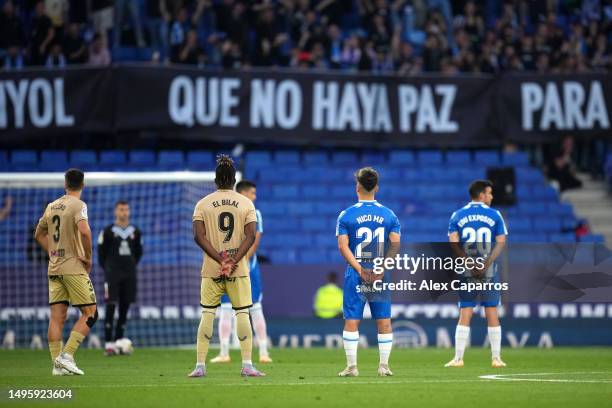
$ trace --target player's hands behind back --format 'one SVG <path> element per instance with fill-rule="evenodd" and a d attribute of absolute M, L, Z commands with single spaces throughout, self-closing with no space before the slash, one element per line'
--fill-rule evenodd
<path fill-rule="evenodd" d="M 373 283 L 374 281 L 383 279 L 383 274 L 375 274 L 372 269 L 361 267 L 359 274 L 363 282 L 367 284 Z"/>
<path fill-rule="evenodd" d="M 223 251 L 220 253 L 222 261 L 221 261 L 219 273 L 221 277 L 229 277 L 231 274 L 237 267 L 235 260 L 231 257 L 229 255 L 227 251 Z"/>
<path fill-rule="evenodd" d="M 81 261 L 83 265 L 88 273 L 91 272 L 92 266 L 92 261 L 91 259 L 87 259 L 83 257 L 78 257 L 79 261 Z"/>

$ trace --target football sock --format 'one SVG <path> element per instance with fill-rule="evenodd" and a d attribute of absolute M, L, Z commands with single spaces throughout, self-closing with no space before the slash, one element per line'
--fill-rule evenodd
<path fill-rule="evenodd" d="M 231 336 L 232 324 L 232 316 L 233 312 L 231 308 L 221 306 L 220 315 L 218 326 L 219 326 L 220 348 L 220 355 L 226 357 L 224 356 L 229 356 L 230 340 Z"/>
<path fill-rule="evenodd" d="M 351 332 L 347 331 L 343 331 L 343 340 L 344 346 L 347 362 L 347 366 L 357 366 L 357 351 L 359 340 L 359 331 Z"/>
<path fill-rule="evenodd" d="M 72 356 L 77 350 L 83 341 L 85 337 L 85 335 L 73 330 L 71 333 L 67 342 L 62 351 Z"/>
<path fill-rule="evenodd" d="M 388 365 L 389 357 L 391 353 L 393 342 L 393 333 L 387 333 L 385 334 L 378 334 L 379 359 L 379 363 L 382 364 Z"/>
<path fill-rule="evenodd" d="M 468 326 L 456 325 L 455 342 L 455 360 L 459 360 L 463 359 L 465 349 L 469 340 L 470 332 L 470 327 Z"/>
<path fill-rule="evenodd" d="M 115 309 L 116 307 L 115 303 L 107 303 L 105 307 L 105 322 L 104 326 L 105 332 L 105 342 L 113 342 L 113 329 Z"/>
<path fill-rule="evenodd" d="M 62 341 L 56 341 L 54 342 L 50 342 L 48 343 L 51 357 L 52 361 L 54 361 L 60 353 L 62 349 Z"/>
<path fill-rule="evenodd" d="M 257 304 L 250 309 L 250 314 L 259 350 L 259 356 L 268 356 L 268 345 L 267 330 L 266 323 L 261 304 Z"/>
<path fill-rule="evenodd" d="M 115 340 L 120 339 L 124 337 L 124 333 L 127 320 L 127 317 L 130 305 L 129 303 L 120 303 L 119 306 L 117 326 L 116 327 Z"/>
<path fill-rule="evenodd" d="M 244 364 L 251 361 L 252 351 L 252 330 L 249 318 L 249 314 L 248 310 L 238 310 L 236 313 L 236 319 L 237 335 L 239 340 L 242 360 Z"/>
<path fill-rule="evenodd" d="M 209 347 L 210 340 L 212 339 L 214 322 L 216 311 L 212 309 L 203 310 L 197 334 L 197 343 L 196 347 L 197 353 L 197 364 L 205 364 L 206 359 Z"/>
<path fill-rule="evenodd" d="M 488 327 L 488 334 L 491 348 L 492 358 L 500 358 L 501 344 L 501 326 L 494 327 Z"/>

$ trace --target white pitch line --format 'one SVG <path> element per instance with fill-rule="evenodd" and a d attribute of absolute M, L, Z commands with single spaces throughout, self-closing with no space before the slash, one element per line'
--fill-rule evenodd
<path fill-rule="evenodd" d="M 393 380 L 367 381 L 328 382 L 306 382 L 308 381 L 276 383 L 255 382 L 259 380 L 253 380 L 253 382 L 229 383 L 219 383 L 207 381 L 207 379 L 193 379 L 191 383 L 157 384 L 98 384 L 84 385 L 65 383 L 67 384 L 54 384 L 50 387 L 56 387 L 67 386 L 70 388 L 82 389 L 93 388 L 150 388 L 154 387 L 169 388 L 177 387 L 210 386 L 228 387 L 245 386 L 251 387 L 268 386 L 294 386 L 317 385 L 325 386 L 344 385 L 362 385 L 375 384 L 379 385 L 392 384 L 440 383 L 485 382 L 481 379 L 431 380 Z"/>
<path fill-rule="evenodd" d="M 610 374 L 610 372 L 554 372 L 552 373 L 540 373 L 506 374 L 483 375 L 478 377 L 481 379 L 488 380 L 513 381 L 542 382 L 576 383 L 612 383 L 612 379 L 561 379 L 539 378 L 509 378 L 507 377 L 530 376 L 538 376 L 561 375 L 581 375 L 588 374 L 586 375 L 599 374 Z"/>

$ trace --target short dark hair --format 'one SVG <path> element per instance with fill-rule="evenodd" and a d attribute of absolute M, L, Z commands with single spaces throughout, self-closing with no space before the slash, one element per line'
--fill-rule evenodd
<path fill-rule="evenodd" d="M 84 174 L 82 170 L 75 168 L 69 168 L 65 173 L 65 184 L 67 189 L 73 191 L 78 191 L 83 188 L 84 178 Z"/>
<path fill-rule="evenodd" d="M 237 183 L 235 188 L 238 193 L 240 193 L 251 188 L 256 188 L 256 184 L 254 182 L 247 180 L 243 180 Z"/>
<path fill-rule="evenodd" d="M 371 167 L 364 167 L 357 171 L 355 177 L 357 181 L 365 190 L 369 192 L 373 190 L 378 183 L 378 172 Z"/>
<path fill-rule="evenodd" d="M 337 281 L 337 273 L 334 271 L 330 271 L 327 276 L 327 281 L 330 283 L 336 283 Z"/>
<path fill-rule="evenodd" d="M 469 194 L 472 199 L 478 198 L 479 194 L 485 192 L 487 187 L 489 187 L 493 188 L 493 183 L 489 180 L 475 180 L 470 184 L 469 189 Z"/>
<path fill-rule="evenodd" d="M 121 205 L 129 205 L 128 201 L 122 199 L 117 201 L 116 200 L 115 207 L 115 208 Z"/>
<path fill-rule="evenodd" d="M 217 165 L 215 171 L 215 183 L 218 189 L 232 189 L 236 181 L 235 178 L 236 170 L 234 166 L 232 158 L 228 155 L 223 154 L 219 154 L 216 159 Z"/>

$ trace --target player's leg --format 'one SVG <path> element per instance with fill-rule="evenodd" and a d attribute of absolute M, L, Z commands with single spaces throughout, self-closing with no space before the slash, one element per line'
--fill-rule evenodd
<path fill-rule="evenodd" d="M 53 363 L 60 353 L 63 346 L 62 337 L 63 328 L 67 315 L 68 305 L 68 301 L 56 303 L 50 305 L 50 319 L 48 331 L 48 344 L 52 362 Z M 52 371 L 52 375 L 64 375 L 71 374 L 67 371 L 54 365 Z"/>
<path fill-rule="evenodd" d="M 379 349 L 379 361 L 378 376 L 392 376 L 393 374 L 389 367 L 389 358 L 392 350 L 393 338 L 390 314 L 391 316 L 391 306 L 390 301 L 385 301 L 383 302 L 370 302 L 370 308 L 372 316 L 377 322 L 378 335 L 377 337 Z"/>
<path fill-rule="evenodd" d="M 50 316 L 48 331 L 48 343 L 52 361 L 56 359 L 60 353 L 62 348 L 62 335 L 64 324 L 66 319 L 69 302 L 69 297 L 66 289 L 63 284 L 61 276 L 49 276 L 49 294 Z M 53 375 L 62 375 L 62 370 L 54 368 Z"/>
<path fill-rule="evenodd" d="M 251 286 L 249 276 L 241 277 L 231 278 L 226 282 L 227 293 L 229 297 L 236 315 L 236 327 L 238 339 L 240 343 L 240 347 L 242 360 L 242 365 L 241 376 L 264 376 L 265 374 L 259 371 L 253 366 L 252 359 L 252 347 L 253 333 L 249 316 L 249 309 L 252 305 Z"/>
<path fill-rule="evenodd" d="M 115 340 L 121 339 L 125 337 L 125 328 L 127 323 L 127 319 L 130 306 L 135 300 L 136 290 L 136 276 L 132 276 L 125 279 L 120 283 L 119 290 L 119 301 L 118 318 L 115 336 Z"/>
<path fill-rule="evenodd" d="M 353 377 L 359 375 L 357 368 L 357 352 L 359 341 L 359 327 L 360 321 L 363 317 L 363 312 L 365 305 L 365 300 L 357 292 L 356 288 L 361 282 L 357 273 L 351 270 L 346 271 L 344 283 L 343 312 L 345 320 L 343 334 L 343 342 L 347 364 L 345 369 L 337 374 L 342 377 Z"/>
<path fill-rule="evenodd" d="M 261 302 L 256 302 L 250 309 L 250 314 L 254 330 L 259 352 L 259 361 L 262 363 L 271 363 L 272 361 L 269 355 L 268 346 L 268 342 L 267 327 Z"/>
<path fill-rule="evenodd" d="M 262 298 L 261 283 L 261 276 L 259 266 L 258 264 L 250 271 L 251 289 L 252 301 L 253 305 L 250 309 L 250 315 L 258 347 L 259 355 L 259 361 L 262 363 L 271 363 L 272 361 L 269 356 L 268 347 L 268 342 L 267 327 L 261 302 Z"/>
<path fill-rule="evenodd" d="M 464 353 L 470 338 L 470 323 L 473 313 L 473 308 L 476 302 L 464 301 L 459 302 L 460 314 L 458 323 L 456 327 L 455 336 L 455 355 L 453 359 L 444 366 L 446 367 L 464 367 L 463 359 Z"/>
<path fill-rule="evenodd" d="M 230 347 L 230 341 L 232 333 L 232 325 L 233 311 L 228 296 L 224 294 L 221 300 L 221 305 L 220 309 L 218 326 L 220 345 L 220 354 L 211 360 L 212 363 L 229 363 L 231 360 L 229 353 Z"/>
<path fill-rule="evenodd" d="M 108 298 L 105 308 L 105 319 L 104 323 L 105 341 L 105 354 L 108 356 L 112 356 L 116 354 L 116 349 L 115 344 L 113 340 L 114 317 L 116 308 L 116 303 Z"/>
<path fill-rule="evenodd" d="M 485 306 L 485 315 L 487 320 L 488 334 L 491 349 L 492 359 L 492 368 L 499 368 L 507 366 L 501 359 L 501 342 L 502 336 L 501 331 L 501 327 L 496 306 Z"/>
<path fill-rule="evenodd" d="M 223 279 L 205 278 L 201 279 L 201 296 L 200 303 L 203 309 L 198 329 L 197 336 L 196 350 L 197 354 L 196 367 L 188 376 L 191 377 L 202 377 L 206 375 L 206 368 L 205 364 L 210 342 L 212 338 L 214 329 L 214 319 L 216 315 L 216 311 L 220 304 L 220 300 L 225 290 L 225 283 Z"/>
<path fill-rule="evenodd" d="M 96 299 L 92 283 L 88 275 L 63 275 L 63 281 L 69 295 L 71 304 L 80 309 L 81 315 L 74 325 L 67 341 L 56 361 L 56 366 L 60 366 L 74 374 L 83 375 L 83 371 L 78 368 L 74 360 L 74 355 L 85 338 L 98 319 L 98 314 L 96 304 Z"/>
<path fill-rule="evenodd" d="M 104 324 L 105 338 L 105 354 L 108 356 L 113 356 L 119 353 L 118 352 L 114 339 L 114 329 L 115 313 L 119 299 L 119 287 L 120 285 L 118 280 L 111 276 L 104 284 L 105 290 L 105 299 L 106 303 L 105 308 L 105 320 Z"/>

